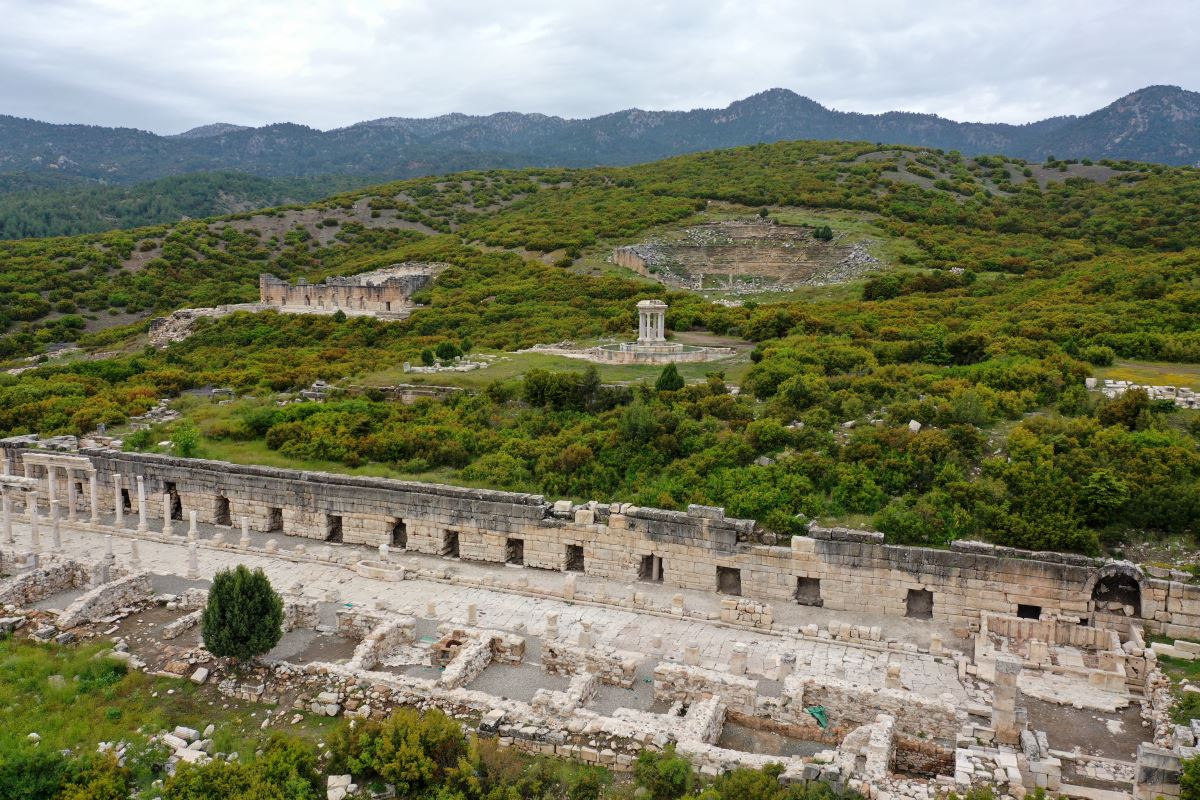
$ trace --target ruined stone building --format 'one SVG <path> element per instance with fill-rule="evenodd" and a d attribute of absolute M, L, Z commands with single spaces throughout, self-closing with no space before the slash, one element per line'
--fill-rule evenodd
<path fill-rule="evenodd" d="M 302 278 L 294 285 L 269 274 L 260 274 L 260 304 L 284 310 L 324 311 L 329 314 L 341 310 L 350 315 L 370 315 L 386 318 L 392 315 L 399 319 L 413 307 L 412 295 L 431 283 L 445 265 L 421 263 L 403 263 L 375 271 L 344 277 L 330 277 L 317 284 L 310 284 Z"/>
<path fill-rule="evenodd" d="M 1014 800 L 1038 789 L 1087 800 L 1176 800 L 1184 759 L 1196 756 L 1200 719 L 1173 724 L 1171 694 L 1157 658 L 1196 660 L 1200 653 L 1200 585 L 1165 567 L 957 541 L 946 550 L 890 545 L 876 532 L 816 527 L 788 539 L 711 506 L 676 511 L 616 503 L 553 501 L 539 495 L 171 457 L 32 437 L 0 441 L 0 556 L 10 573 L 0 581 L 0 604 L 63 608 L 35 637 L 105 631 L 117 617 L 158 602 L 181 612 L 161 633 L 181 643 L 141 668 L 216 682 L 219 693 L 306 713 L 382 719 L 398 706 L 438 707 L 508 747 L 630 771 L 640 751 L 673 745 L 705 775 L 778 763 L 785 783 L 824 781 L 876 799 L 931 800 L 985 785 Z M 284 593 L 285 628 L 324 638 L 322 648 L 268 655 L 253 681 L 243 680 L 184 640 L 202 616 L 205 578 L 242 563 L 265 569 Z M 160 574 L 190 588 L 163 601 L 153 582 Z M 656 306 L 647 306 L 640 337 L 656 342 Z"/>

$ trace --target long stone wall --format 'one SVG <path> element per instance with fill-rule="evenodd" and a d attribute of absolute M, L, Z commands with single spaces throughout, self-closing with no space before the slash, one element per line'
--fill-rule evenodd
<path fill-rule="evenodd" d="M 816 528 L 781 545 L 751 521 L 726 518 L 722 509 L 693 506 L 686 513 L 614 503 L 579 506 L 534 495 L 254 466 L 99 449 L 83 450 L 97 468 L 99 506 L 112 511 L 119 477 L 137 514 L 136 475 L 144 478 L 149 520 L 157 527 L 162 518 L 164 494 L 185 514 L 194 509 L 200 522 L 236 525 L 244 515 L 253 529 L 313 540 L 332 540 L 500 563 L 516 563 L 549 570 L 572 570 L 625 582 L 648 580 L 679 588 L 740 594 L 757 600 L 821 605 L 826 609 L 922 617 L 965 626 L 978 622 L 981 611 L 1013 615 L 1035 611 L 1111 622 L 1111 611 L 1098 610 L 1094 596 L 1112 580 L 1124 580 L 1141 599 L 1132 620 L 1153 632 L 1178 637 L 1200 637 L 1200 586 L 1148 576 L 1134 565 L 1055 553 L 1031 553 L 974 542 L 958 542 L 946 550 L 886 545 L 880 533 Z M 7 442 L 8 459 L 18 473 L 23 444 Z"/>

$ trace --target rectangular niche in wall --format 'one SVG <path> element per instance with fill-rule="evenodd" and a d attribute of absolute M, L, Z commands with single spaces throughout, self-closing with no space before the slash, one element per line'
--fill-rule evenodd
<path fill-rule="evenodd" d="M 458 558 L 460 555 L 459 540 L 459 536 L 458 532 L 450 530 L 443 531 L 442 545 L 438 554 L 445 557 Z"/>
<path fill-rule="evenodd" d="M 1042 612 L 1042 607 L 1030 604 L 1018 604 L 1017 609 L 1017 616 L 1024 619 L 1039 620 Z"/>
<path fill-rule="evenodd" d="M 506 540 L 505 559 L 506 563 L 514 565 L 524 565 L 524 543 L 523 539 L 515 538 L 510 538 Z"/>
<path fill-rule="evenodd" d="M 326 532 L 325 541 L 333 543 L 343 543 L 343 529 L 342 518 L 340 515 L 326 514 Z"/>
<path fill-rule="evenodd" d="M 740 569 L 732 567 L 725 567 L 720 566 L 716 567 L 717 587 L 719 593 L 736 596 L 740 596 L 742 592 L 741 583 L 741 574 Z"/>
<path fill-rule="evenodd" d="M 171 518 L 174 520 L 183 520 L 183 515 L 182 502 L 175 482 L 166 482 L 164 486 L 165 493 L 169 496 L 171 508 Z"/>
<path fill-rule="evenodd" d="M 214 514 L 214 520 L 215 524 L 225 526 L 231 526 L 232 522 L 231 517 L 230 502 L 228 498 L 223 496 L 217 496 Z"/>
<path fill-rule="evenodd" d="M 933 593 L 928 590 L 909 589 L 907 593 L 906 602 L 906 617 L 918 619 L 931 619 L 933 615 Z"/>
<path fill-rule="evenodd" d="M 584 549 L 582 545 L 567 544 L 566 549 L 565 570 L 575 572 L 585 572 Z"/>
<path fill-rule="evenodd" d="M 797 577 L 796 589 L 794 595 L 797 604 L 818 607 L 823 606 L 823 600 L 821 596 L 820 583 L 820 578 L 801 577 Z"/>
<path fill-rule="evenodd" d="M 654 555 L 646 555 L 641 558 L 639 569 L 639 580 L 649 582 L 663 583 L 663 561 L 661 557 Z"/>
<path fill-rule="evenodd" d="M 408 540 L 407 537 L 407 528 L 404 520 L 397 518 L 394 522 L 391 534 L 391 547 L 394 549 L 406 549 Z"/>
<path fill-rule="evenodd" d="M 280 507 L 270 507 L 268 510 L 267 531 L 281 531 L 283 528 L 283 509 Z"/>

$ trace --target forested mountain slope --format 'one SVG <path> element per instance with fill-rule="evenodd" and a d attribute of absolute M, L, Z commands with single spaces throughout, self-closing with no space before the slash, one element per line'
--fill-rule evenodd
<path fill-rule="evenodd" d="M 0 309 L 11 321 L 1 344 L 7 357 L 25 356 L 47 342 L 73 338 L 87 349 L 115 348 L 113 357 L 55 363 L 0 379 L 0 431 L 85 434 L 102 422 L 111 427 L 190 387 L 230 385 L 244 397 L 231 406 L 182 405 L 210 452 L 350 469 L 369 464 L 414 477 L 653 505 L 717 504 L 787 535 L 815 517 L 876 525 L 895 541 L 940 544 L 966 535 L 1024 547 L 1090 551 L 1150 534 L 1193 535 L 1200 513 L 1200 419 L 1134 392 L 1110 402 L 1084 391 L 1083 377 L 1116 358 L 1200 364 L 1200 170 L 1127 163 L 1028 165 L 1016 160 L 836 142 L 793 142 L 695 154 L 635 167 L 481 172 L 409 180 L 345 193 L 313 205 L 126 232 L 0 243 Z M 906 254 L 844 294 L 793 294 L 733 307 L 616 274 L 596 275 L 577 268 L 657 227 L 702 221 L 712 200 L 773 214 L 799 208 L 835 220 L 867 219 Z M 634 303 L 649 296 L 669 301 L 668 328 L 739 336 L 755 343 L 753 363 L 734 395 L 718 375 L 678 390 L 603 385 L 591 374 L 531 371 L 441 400 L 401 406 L 374 394 L 281 406 L 275 401 L 317 380 L 353 382 L 446 343 L 456 349 L 510 351 L 540 343 L 627 333 L 634 328 Z M 83 333 L 84 326 L 177 307 L 251 299 L 262 270 L 292 279 L 362 271 L 406 260 L 449 262 L 415 314 L 403 322 L 244 313 L 202 325 L 193 337 L 159 352 L 136 345 L 144 323 Z M 149 446 L 171 435 L 170 429 L 133 438 L 130 446 Z"/>
<path fill-rule="evenodd" d="M 325 132 L 287 122 L 253 129 L 219 123 L 170 137 L 142 131 L 79 125 L 55 125 L 0 115 L 0 172 L 51 172 L 119 183 L 131 183 L 198 171 L 235 170 L 263 176 L 295 177 L 333 174 L 415 176 L 462 170 L 532 166 L 576 166 L 632 164 L 687 152 L 792 139 L 856 140 L 959 150 L 968 155 L 999 153 L 1040 161 L 1048 157 L 1128 159 L 1176 164 L 1200 162 L 1200 94 L 1175 87 L 1149 86 L 1083 117 L 1060 116 L 1025 125 L 956 122 L 928 114 L 894 112 L 872 115 L 831 110 L 791 91 L 774 88 L 719 109 L 683 111 L 625 110 L 589 119 L 571 120 L 539 114 L 502 113 L 485 116 L 453 114 L 427 119 L 383 118 Z"/>

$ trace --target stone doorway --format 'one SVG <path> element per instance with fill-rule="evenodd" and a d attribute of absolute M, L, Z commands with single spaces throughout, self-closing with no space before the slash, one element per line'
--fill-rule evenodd
<path fill-rule="evenodd" d="M 921 589 L 911 589 L 907 591 L 905 617 L 917 619 L 932 619 L 934 598 L 932 591 Z"/>
<path fill-rule="evenodd" d="M 183 515 L 182 502 L 175 482 L 165 482 L 165 493 L 168 495 L 171 509 L 171 520 L 183 520 Z"/>
<path fill-rule="evenodd" d="M 395 549 L 407 549 L 408 538 L 407 537 L 407 528 L 404 520 L 397 518 L 394 522 L 391 534 L 391 547 Z"/>
<path fill-rule="evenodd" d="M 332 543 L 343 543 L 343 523 L 341 515 L 326 514 L 326 532 L 325 541 Z"/>
<path fill-rule="evenodd" d="M 566 546 L 565 571 L 576 572 L 585 572 L 584 549 L 582 545 L 567 544 Z"/>
<path fill-rule="evenodd" d="M 797 577 L 796 589 L 794 593 L 794 598 L 797 604 L 802 605 L 817 607 L 823 606 L 823 600 L 821 596 L 820 582 L 820 578 L 801 577 Z"/>
<path fill-rule="evenodd" d="M 516 538 L 510 538 L 506 540 L 505 557 L 506 564 L 524 566 L 524 540 Z"/>
<path fill-rule="evenodd" d="M 460 554 L 459 535 L 457 531 L 445 530 L 443 534 L 441 547 L 439 551 L 440 556 L 453 558 L 459 558 Z"/>
<path fill-rule="evenodd" d="M 663 562 L 662 558 L 656 555 L 646 555 L 641 558 L 638 577 L 640 581 L 660 583 L 663 583 Z"/>
<path fill-rule="evenodd" d="M 741 572 L 739 568 L 718 566 L 716 569 L 717 587 L 717 591 L 722 594 L 737 596 L 741 596 L 742 592 L 741 581 Z"/>
<path fill-rule="evenodd" d="M 230 503 L 227 497 L 222 496 L 218 496 L 216 500 L 214 515 L 214 524 L 224 526 L 232 526 Z"/>

